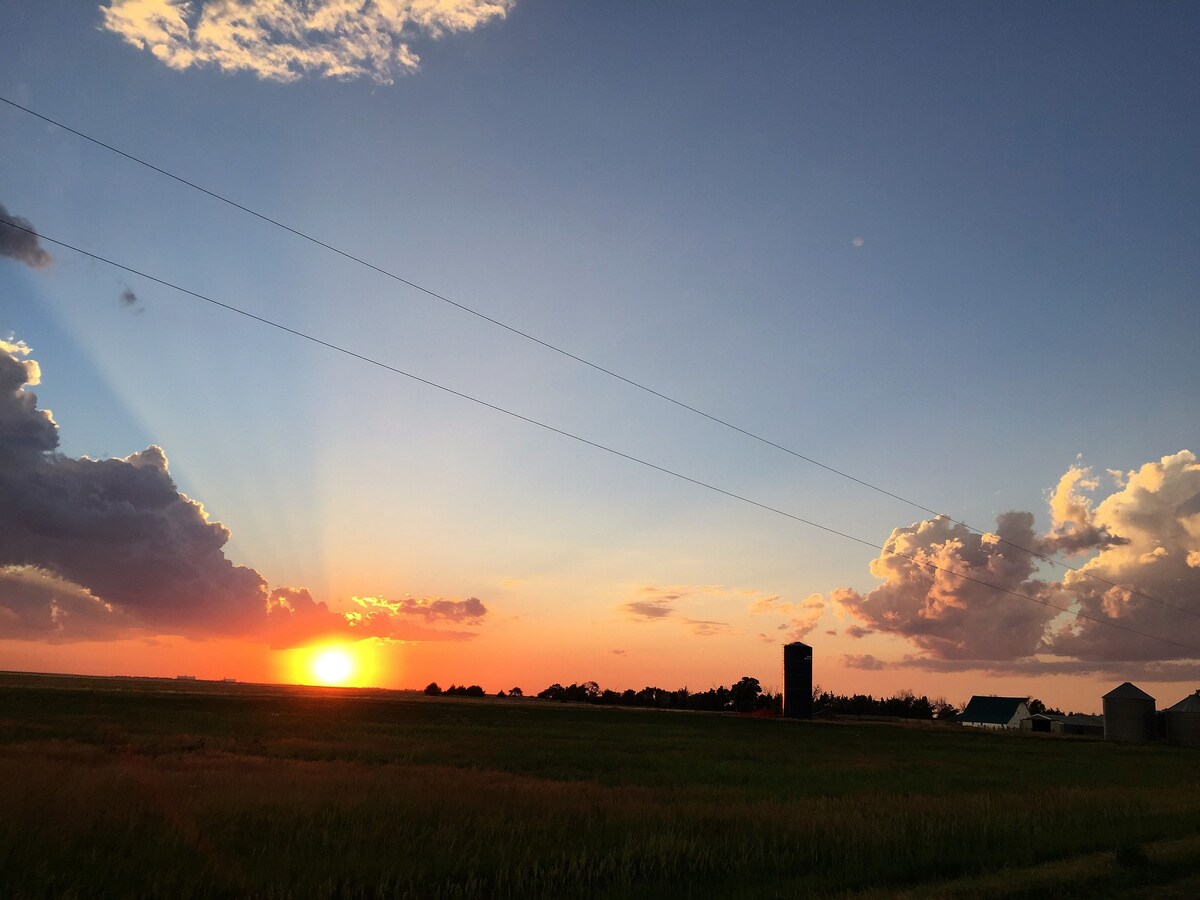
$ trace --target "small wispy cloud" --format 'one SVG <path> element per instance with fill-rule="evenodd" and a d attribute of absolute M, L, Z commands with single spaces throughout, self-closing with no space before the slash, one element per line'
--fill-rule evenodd
<path fill-rule="evenodd" d="M 620 609 L 632 616 L 647 619 L 660 619 L 672 616 L 676 610 L 670 601 L 665 599 L 657 599 L 653 600 L 640 600 L 630 601 L 621 605 Z"/>
<path fill-rule="evenodd" d="M 135 292 L 130 287 L 126 286 L 119 295 L 119 301 L 122 307 L 134 313 L 141 314 L 144 310 L 140 303 L 139 299 Z"/>
<path fill-rule="evenodd" d="M 713 636 L 733 633 L 733 628 L 729 623 L 716 621 L 688 619 L 683 619 L 683 622 L 688 625 L 694 635 L 701 636 Z"/>
<path fill-rule="evenodd" d="M 801 603 L 793 603 L 784 601 L 777 595 L 761 597 L 751 602 L 746 609 L 751 616 L 768 615 L 783 615 L 788 617 L 788 622 L 778 626 L 778 630 L 790 630 L 792 640 L 797 640 L 805 636 L 817 627 L 826 608 L 826 604 L 821 594 L 814 593 Z"/>
<path fill-rule="evenodd" d="M 737 633 L 731 622 L 684 614 L 698 612 L 697 607 L 710 608 L 715 604 L 732 609 L 741 605 L 747 597 L 753 598 L 750 606 L 774 607 L 779 601 L 778 596 L 766 596 L 757 590 L 729 588 L 719 585 L 677 585 L 668 587 L 642 586 L 635 589 L 633 598 L 619 606 L 618 610 L 629 617 L 643 621 L 671 621 L 684 626 L 694 635 L 705 637 Z"/>

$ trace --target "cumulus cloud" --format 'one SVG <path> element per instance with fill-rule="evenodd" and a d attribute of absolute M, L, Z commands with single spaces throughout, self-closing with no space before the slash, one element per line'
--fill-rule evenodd
<path fill-rule="evenodd" d="M 169 472 L 167 456 L 157 445 L 118 459 L 71 458 L 58 453 L 58 425 L 29 388 L 40 382 L 41 373 L 26 344 L 0 340 L 0 637 L 56 641 L 105 639 L 134 633 L 183 635 L 189 637 L 238 636 L 290 647 L 323 636 L 372 637 L 396 640 L 463 639 L 471 632 L 440 630 L 435 624 L 477 624 L 488 611 L 478 598 L 387 601 L 377 598 L 359 601 L 352 613 L 337 613 L 299 588 L 270 589 L 264 578 L 251 568 L 235 565 L 223 555 L 230 533 L 222 524 L 211 521 L 202 504 L 180 493 Z"/>
<path fill-rule="evenodd" d="M 869 570 L 885 583 L 865 594 L 844 587 L 834 591 L 832 598 L 872 630 L 903 636 L 939 658 L 1006 658 L 1031 653 L 1039 647 L 1047 626 L 1058 611 L 995 589 L 989 585 L 1050 602 L 1057 594 L 1057 587 L 1034 578 L 1036 558 L 1012 546 L 1031 547 L 1036 543 L 1031 513 L 1006 513 L 998 517 L 996 535 L 980 535 L 942 516 L 894 530 Z M 950 573 L 961 573 L 974 580 L 964 579 Z"/>
<path fill-rule="evenodd" d="M 132 636 L 138 632 L 137 623 L 132 621 L 87 589 L 45 570 L 27 566 L 0 566 L 0 635 L 10 639 L 43 641 L 52 643 L 84 639 L 101 640 Z"/>
<path fill-rule="evenodd" d="M 1099 488 L 1100 482 L 1087 467 L 1073 465 L 1064 474 L 1048 499 L 1053 529 L 1042 539 L 1042 547 L 1048 552 L 1078 553 L 1113 544 L 1123 543 L 1126 539 L 1110 534 L 1104 526 L 1096 522 L 1093 515 L 1090 493 Z"/>
<path fill-rule="evenodd" d="M 1067 572 L 1063 585 L 1082 612 L 1091 617 L 1200 648 L 1200 569 L 1193 564 L 1200 551 L 1200 467 L 1194 454 L 1185 450 L 1129 472 L 1123 486 L 1097 504 L 1089 519 L 1095 528 L 1122 539 L 1105 545 L 1076 572 Z M 1052 640 L 1054 653 L 1088 659 L 1156 659 L 1196 655 L 1186 649 L 1143 638 L 1082 618 Z"/>
<path fill-rule="evenodd" d="M 1138 663 L 1158 677 L 1190 671 L 1180 660 L 1200 657 L 1200 467 L 1186 449 L 1113 479 L 1114 490 L 1098 504 L 1089 496 L 1101 486 L 1088 468 L 1071 466 L 1048 496 L 1052 527 L 1044 536 L 1034 533 L 1032 513 L 1012 512 L 999 516 L 995 534 L 979 535 L 942 517 L 895 529 L 870 571 L 884 583 L 864 594 L 846 587 L 834 591 L 831 598 L 863 624 L 846 630 L 853 638 L 875 631 L 904 637 L 925 653 L 907 663 L 953 670 L 990 666 L 1009 671 L 1073 672 L 1116 671 L 1115 663 Z M 1038 577 L 1038 558 L 1020 547 L 1043 553 L 1090 553 L 1088 560 L 1056 581 Z M 874 666 L 866 657 L 849 657 L 861 665 Z"/>
<path fill-rule="evenodd" d="M 0 202 L 0 257 L 12 258 L 33 268 L 43 268 L 49 265 L 52 259 L 48 252 L 44 249 L 30 221 L 20 216 L 12 214 Z"/>
<path fill-rule="evenodd" d="M 182 70 L 195 66 L 212 66 L 229 73 L 245 71 L 267 81 L 290 82 L 309 74 L 345 80 L 368 76 L 380 84 L 392 83 L 394 73 L 406 74 L 418 70 L 420 59 L 409 43 L 418 35 L 434 39 L 456 32 L 468 32 L 508 15 L 516 0 L 111 0 L 101 8 L 102 26 L 173 69 Z"/>

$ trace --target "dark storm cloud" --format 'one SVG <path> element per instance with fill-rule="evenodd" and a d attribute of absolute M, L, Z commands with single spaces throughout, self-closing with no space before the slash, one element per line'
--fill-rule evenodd
<path fill-rule="evenodd" d="M 358 610 L 337 613 L 297 588 L 270 590 L 264 578 L 251 568 L 235 565 L 223 555 L 230 533 L 222 524 L 210 521 L 202 505 L 179 491 L 170 474 L 166 454 L 157 445 L 119 459 L 70 458 L 57 453 L 58 425 L 27 388 L 38 383 L 41 372 L 22 343 L 0 340 L 0 636 L 60 641 L 107 638 L 134 633 L 245 637 L 287 647 L 325 636 L 400 640 L 465 639 L 471 632 L 438 630 L 431 623 L 477 624 L 488 611 L 478 598 L 388 601 L 377 598 L 358 601 Z"/>
<path fill-rule="evenodd" d="M 137 633 L 137 625 L 87 590 L 44 570 L 31 567 L 0 567 L 0 636 L 11 639 L 38 640 L 52 643 L 82 640 L 105 640 L 131 636 Z"/>
<path fill-rule="evenodd" d="M 53 260 L 42 246 L 31 222 L 23 217 L 9 213 L 4 205 L 0 202 L 0 256 L 12 258 L 34 268 L 45 268 Z"/>

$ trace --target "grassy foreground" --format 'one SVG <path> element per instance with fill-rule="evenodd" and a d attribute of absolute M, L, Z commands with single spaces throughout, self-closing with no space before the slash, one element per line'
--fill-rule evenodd
<path fill-rule="evenodd" d="M 1091 741 L 990 734 L 949 727 L 813 724 L 709 714 L 647 712 L 566 706 L 530 700 L 433 699 L 407 693 L 0 675 L 0 897 L 78 897 L 446 898 L 457 897 L 790 897 L 863 893 L 869 896 L 1194 896 L 1200 889 L 1200 753 L 1166 746 L 1123 747 Z"/>

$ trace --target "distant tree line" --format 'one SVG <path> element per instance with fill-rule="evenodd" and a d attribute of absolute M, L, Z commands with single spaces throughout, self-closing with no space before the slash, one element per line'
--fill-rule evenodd
<path fill-rule="evenodd" d="M 684 710 L 782 714 L 782 694 L 763 691 L 759 680 L 745 675 L 730 687 L 720 686 L 694 693 L 685 687 L 673 691 L 650 686 L 638 690 L 628 689 L 621 692 L 601 688 L 594 680 L 562 686 L 556 682 L 537 694 L 537 699 L 598 705 Z M 824 690 L 817 684 L 812 693 L 814 716 L 881 716 L 908 719 L 955 721 L 965 705 L 957 706 L 940 696 L 933 699 L 904 689 L 888 697 L 858 694 L 843 695 Z M 453 684 L 444 690 L 434 681 L 423 690 L 427 696 L 484 697 L 486 692 L 479 685 L 461 686 Z M 1063 714 L 1062 710 L 1048 706 L 1036 697 L 1027 702 L 1031 713 Z M 495 696 L 524 697 L 524 692 L 518 686 L 506 691 L 500 689 Z"/>
<path fill-rule="evenodd" d="M 460 686 L 452 684 L 444 690 L 435 682 L 431 682 L 424 690 L 424 694 L 431 696 L 454 696 L 481 697 L 485 696 L 485 692 L 480 685 Z"/>
<path fill-rule="evenodd" d="M 942 697 L 931 699 L 924 695 L 917 696 L 910 690 L 901 691 L 889 697 L 876 697 L 868 694 L 841 695 L 822 690 L 818 684 L 813 691 L 813 716 L 853 715 L 858 716 L 884 716 L 909 719 L 942 720 L 953 720 L 961 710 Z"/>
<path fill-rule="evenodd" d="M 685 687 L 673 691 L 649 686 L 637 691 L 630 689 L 620 692 L 609 689 L 601 689 L 594 680 L 566 686 L 556 683 L 535 695 L 538 699 L 562 702 L 572 702 L 599 705 L 706 711 L 729 711 L 745 713 L 762 712 L 780 714 L 782 710 L 782 694 L 763 691 L 759 680 L 746 675 L 730 687 L 720 686 L 701 692 L 694 692 Z M 422 692 L 429 696 L 451 696 L 484 697 L 486 692 L 478 685 L 464 686 L 452 685 L 444 690 L 433 681 Z M 524 692 L 518 686 L 506 691 L 497 691 L 496 697 L 524 697 Z"/>
<path fill-rule="evenodd" d="M 730 687 L 720 686 L 704 691 L 694 692 L 685 687 L 673 691 L 650 686 L 638 690 L 628 689 L 621 692 L 601 688 L 593 681 L 565 686 L 555 683 L 536 695 L 539 699 L 600 705 L 705 711 L 729 711 L 747 713 L 762 711 L 778 714 L 782 711 L 782 694 L 763 691 L 759 680 L 746 675 Z"/>

